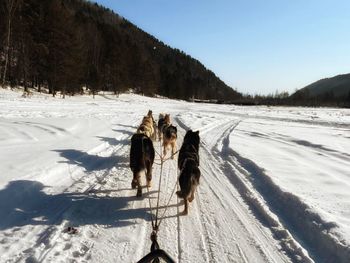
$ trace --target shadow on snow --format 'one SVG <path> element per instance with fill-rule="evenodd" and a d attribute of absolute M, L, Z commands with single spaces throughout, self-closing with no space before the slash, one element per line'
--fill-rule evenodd
<path fill-rule="evenodd" d="M 116 146 L 121 144 L 122 145 L 129 145 L 131 143 L 131 139 L 129 138 L 121 140 L 117 140 L 116 138 L 105 137 L 101 137 L 99 136 L 96 138 L 98 138 L 112 146 Z"/>
<path fill-rule="evenodd" d="M 47 194 L 44 191 L 45 187 L 41 182 L 22 180 L 10 182 L 5 189 L 0 191 L 0 230 L 29 225 L 57 225 L 61 224 L 63 220 L 68 220 L 71 225 L 78 226 L 94 224 L 103 225 L 109 227 L 121 227 L 136 224 L 135 219 L 143 219 L 149 221 L 150 217 L 149 210 L 147 206 L 140 208 L 128 208 L 128 203 L 140 199 L 133 196 L 98 196 L 95 194 L 73 193 Z M 144 198 L 148 195 L 144 193 Z"/>
<path fill-rule="evenodd" d="M 61 155 L 60 156 L 64 157 L 68 161 L 62 161 L 63 163 L 67 163 L 71 165 L 77 165 L 83 168 L 88 172 L 96 171 L 101 170 L 107 169 L 111 169 L 114 167 L 129 167 L 129 161 L 128 157 L 124 156 L 113 156 L 115 155 L 105 157 L 96 155 L 92 155 L 85 152 L 73 149 L 65 149 L 63 150 L 53 150 Z"/>

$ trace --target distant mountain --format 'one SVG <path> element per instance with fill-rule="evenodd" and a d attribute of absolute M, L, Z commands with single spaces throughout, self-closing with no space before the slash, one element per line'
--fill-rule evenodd
<path fill-rule="evenodd" d="M 73 94 L 81 92 L 81 87 L 86 87 L 93 93 L 102 90 L 120 92 L 130 89 L 149 95 L 158 94 L 172 98 L 188 99 L 193 98 L 204 99 L 233 100 L 241 97 L 241 94 L 229 87 L 212 72 L 197 60 L 177 49 L 172 48 L 139 28 L 109 9 L 89 1 L 79 0 L 27 0 L 25 1 L 12 1 L 18 5 L 12 14 L 11 41 L 7 41 L 8 31 L 8 14 L 5 7 L 5 1 L 0 1 L 0 41 L 6 45 L 0 45 L 0 76 L 5 75 L 5 82 L 13 87 L 17 85 L 34 88 L 47 87 L 53 95 L 58 91 Z"/>
<path fill-rule="evenodd" d="M 306 94 L 310 97 L 330 96 L 334 96 L 336 98 L 343 97 L 347 97 L 350 93 L 350 74 L 344 74 L 342 75 L 338 75 L 334 77 L 322 79 L 315 82 L 297 91 L 296 93 L 302 93 Z"/>

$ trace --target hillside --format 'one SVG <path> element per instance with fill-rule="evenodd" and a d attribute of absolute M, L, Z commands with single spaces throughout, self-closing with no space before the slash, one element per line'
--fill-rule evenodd
<path fill-rule="evenodd" d="M 14 86 L 18 85 L 35 88 L 48 87 L 52 95 L 59 91 L 74 94 L 80 92 L 82 87 L 87 87 L 93 94 L 100 90 L 106 90 L 118 93 L 130 89 L 149 95 L 158 94 L 172 98 L 187 99 L 193 97 L 201 99 L 234 99 L 242 96 L 222 81 L 211 71 L 206 68 L 197 60 L 177 49 L 173 49 L 147 33 L 112 11 L 93 3 L 82 0 L 53 0 L 45 1 L 33 0 L 23 1 L 14 0 L 0 2 L 0 31 L 1 43 L 5 44 L 0 46 L 0 69 L 1 81 L 5 77 L 5 83 Z M 5 11 L 6 2 L 14 2 L 14 7 L 12 12 Z M 8 42 L 8 21 L 11 21 L 10 39 Z"/>
<path fill-rule="evenodd" d="M 298 91 L 296 92 L 302 92 L 307 93 L 310 97 L 325 96 L 330 95 L 330 94 L 335 97 L 346 97 L 349 95 L 350 89 L 350 74 L 344 74 L 342 75 L 338 75 L 334 77 L 322 79 L 315 82 L 309 85 Z"/>

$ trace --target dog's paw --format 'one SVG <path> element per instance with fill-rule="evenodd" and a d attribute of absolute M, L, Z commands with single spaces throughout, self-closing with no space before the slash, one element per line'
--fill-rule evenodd
<path fill-rule="evenodd" d="M 135 196 L 139 197 L 142 197 L 142 190 L 140 189 L 137 190 L 137 195 Z"/>
<path fill-rule="evenodd" d="M 185 210 L 179 214 L 182 216 L 184 216 L 188 215 L 188 211 Z"/>
<path fill-rule="evenodd" d="M 132 181 L 131 184 L 132 189 L 135 189 L 137 187 L 137 183 L 134 181 Z"/>

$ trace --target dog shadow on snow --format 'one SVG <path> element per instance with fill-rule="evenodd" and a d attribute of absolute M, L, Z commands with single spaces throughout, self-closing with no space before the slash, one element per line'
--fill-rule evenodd
<path fill-rule="evenodd" d="M 12 181 L 2 190 L 0 190 L 0 230 L 4 230 L 27 225 L 60 225 L 65 219 L 71 225 L 76 227 L 95 224 L 102 225 L 106 227 L 124 227 L 130 225 L 137 224 L 136 219 L 140 219 L 150 221 L 150 216 L 148 206 L 143 206 L 139 208 L 134 208 L 128 204 L 136 200 L 141 200 L 133 196 L 109 196 L 98 194 L 71 193 L 49 194 L 45 193 L 45 187 L 42 183 L 35 181 L 19 180 L 17 181 Z"/>
<path fill-rule="evenodd" d="M 136 125 L 134 128 L 133 126 L 131 130 L 116 129 L 112 129 L 112 131 L 123 134 L 130 136 L 132 136 L 136 131 L 138 127 Z"/>
<path fill-rule="evenodd" d="M 111 169 L 114 167 L 129 167 L 129 159 L 125 156 L 118 156 L 114 155 L 105 157 L 97 155 L 90 154 L 79 150 L 71 149 L 66 149 L 62 150 L 53 150 L 59 153 L 61 157 L 65 157 L 66 161 L 60 161 L 60 163 L 66 163 L 71 165 L 75 165 L 79 166 L 83 168 L 88 172 L 98 171 L 100 170 Z"/>
<path fill-rule="evenodd" d="M 126 139 L 119 140 L 115 138 L 106 137 L 102 137 L 98 136 L 98 138 L 112 146 L 116 146 L 121 144 L 122 145 L 129 145 L 131 142 L 130 138 L 126 138 Z"/>
<path fill-rule="evenodd" d="M 78 150 L 74 149 L 58 149 L 53 151 L 59 153 L 61 157 L 65 157 L 66 161 L 60 161 L 60 163 L 66 163 L 71 165 L 75 165 L 79 166 L 83 168 L 88 172 L 90 172 L 108 169 L 112 169 L 114 167 L 129 167 L 129 157 L 124 155 L 118 155 L 118 150 L 110 156 L 101 156 L 96 154 L 92 154 Z M 124 145 L 130 145 L 130 139 L 126 139 L 118 140 L 116 138 L 104 137 L 98 137 L 101 141 L 106 142 L 111 146 Z"/>

